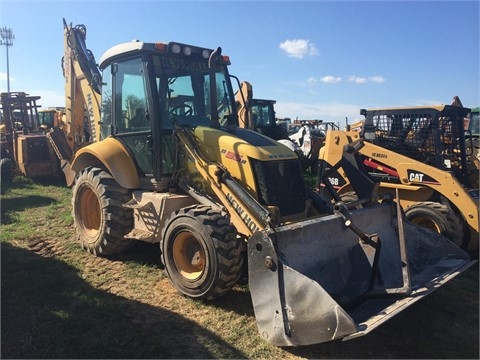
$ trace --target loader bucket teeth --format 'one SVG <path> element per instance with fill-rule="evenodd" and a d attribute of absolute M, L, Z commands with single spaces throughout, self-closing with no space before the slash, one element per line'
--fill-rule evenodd
<path fill-rule="evenodd" d="M 443 236 L 408 222 L 398 221 L 395 206 L 391 204 L 381 204 L 353 211 L 349 220 L 372 239 L 378 239 L 382 246 L 377 242 L 368 243 L 347 226 L 341 213 L 279 227 L 269 232 L 265 231 L 257 232 L 248 240 L 249 285 L 258 328 L 262 337 L 276 346 L 291 346 L 315 344 L 338 339 L 347 339 L 364 335 L 445 283 L 473 264 L 467 254 Z M 405 277 L 405 266 L 409 268 L 409 277 Z M 402 247 L 402 232 L 405 239 Z"/>

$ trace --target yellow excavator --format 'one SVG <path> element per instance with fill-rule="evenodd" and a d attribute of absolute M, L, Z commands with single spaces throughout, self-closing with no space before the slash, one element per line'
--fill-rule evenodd
<path fill-rule="evenodd" d="M 247 266 L 249 288 L 259 332 L 265 340 L 278 346 L 306 345 L 363 335 L 453 278 L 472 264 L 467 254 L 445 238 L 405 221 L 400 206 L 391 198 L 361 209 L 350 210 L 341 202 L 331 205 L 305 185 L 299 161 L 295 153 L 277 142 L 256 132 L 239 127 L 232 82 L 228 70 L 230 59 L 222 51 L 175 42 L 146 43 L 138 41 L 117 45 L 104 53 L 96 70 L 94 58 L 85 45 L 86 27 L 69 25 L 64 21 L 65 46 L 64 65 L 67 103 L 66 110 L 67 124 L 72 131 L 53 130 L 50 135 L 72 183 L 72 201 L 75 232 L 81 245 L 96 256 L 118 254 L 139 240 L 159 244 L 166 275 L 179 292 L 192 298 L 215 299 L 232 289 Z M 84 138 L 83 106 L 89 110 L 90 138 Z"/>
<path fill-rule="evenodd" d="M 478 164 L 471 160 L 474 148 L 472 138 L 465 136 L 464 120 L 471 110 L 463 107 L 456 96 L 452 105 L 361 110 L 366 120 L 355 130 L 329 132 L 320 153 L 319 177 L 318 181 L 320 193 L 325 196 L 332 192 L 326 189 L 332 188 L 338 195 L 333 197 L 351 201 L 358 200 L 366 195 L 365 190 L 348 180 L 347 170 L 351 165 L 361 168 L 379 183 L 378 195 L 382 196 L 389 192 L 393 193 L 398 190 L 401 204 L 408 220 L 443 234 L 462 248 L 477 252 L 479 239 L 478 180 Z M 346 150 L 352 152 L 352 162 L 356 165 L 346 164 L 342 159 Z"/>

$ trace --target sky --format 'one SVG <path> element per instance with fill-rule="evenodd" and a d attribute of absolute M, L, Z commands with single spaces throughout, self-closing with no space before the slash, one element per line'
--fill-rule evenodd
<path fill-rule="evenodd" d="M 276 100 L 276 114 L 278 118 L 333 121 L 341 126 L 361 119 L 360 108 L 451 104 L 454 96 L 459 96 L 465 107 L 480 107 L 479 20 L 480 16 L 479 1 L 361 1 L 279 1 L 245 1 L 82 0 L 0 0 L 0 28 L 11 29 L 14 35 L 13 46 L 8 47 L 10 91 L 21 91 L 41 97 L 39 104 L 43 107 L 64 106 L 64 81 L 61 68 L 63 52 L 63 18 L 74 25 L 83 24 L 87 29 L 86 44 L 98 61 L 106 50 L 115 45 L 137 39 L 144 42 L 175 41 L 214 49 L 219 46 L 231 60 L 230 73 L 252 84 L 254 98 Z M 7 92 L 7 45 L 0 47 L 0 92 Z"/>

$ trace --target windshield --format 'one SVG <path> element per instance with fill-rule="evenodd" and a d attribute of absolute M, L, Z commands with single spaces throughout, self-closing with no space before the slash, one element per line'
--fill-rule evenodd
<path fill-rule="evenodd" d="M 195 126 L 199 125 L 210 126 L 212 118 L 217 118 L 215 113 L 212 117 L 211 96 L 211 86 L 210 73 L 206 62 L 189 59 L 169 59 L 156 56 L 154 62 L 156 85 L 161 100 L 161 110 L 164 115 L 163 128 L 172 128 L 174 124 Z M 237 125 L 237 120 L 232 107 L 233 101 L 233 93 L 227 71 L 225 66 L 217 66 L 215 75 L 216 99 L 213 109 L 217 112 L 220 125 Z"/>
<path fill-rule="evenodd" d="M 479 135 L 480 133 L 480 112 L 473 112 L 472 110 L 471 115 L 471 117 L 469 123 L 469 129 L 473 135 Z"/>
<path fill-rule="evenodd" d="M 275 126 L 275 118 L 272 104 L 254 104 L 252 107 L 253 122 L 255 125 L 260 127 L 265 126 Z"/>
<path fill-rule="evenodd" d="M 41 125 L 45 125 L 50 128 L 54 126 L 54 121 L 55 113 L 53 112 L 40 112 L 38 113 L 39 117 L 39 124 Z"/>

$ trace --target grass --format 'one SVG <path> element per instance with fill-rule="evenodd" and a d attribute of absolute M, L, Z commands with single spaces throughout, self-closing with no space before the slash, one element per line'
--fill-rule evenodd
<path fill-rule="evenodd" d="M 18 178 L 12 186 L 2 188 L 1 203 L 1 358 L 241 358 L 257 359 L 366 358 L 479 358 L 479 307 L 478 264 L 366 336 L 345 342 L 340 341 L 296 348 L 278 348 L 263 341 L 258 332 L 247 285 L 238 286 L 220 299 L 209 302 L 190 299 L 179 295 L 162 272 L 159 260 L 159 248 L 155 245 L 140 243 L 124 254 L 106 259 L 92 256 L 81 250 L 75 240 L 72 224 L 70 197 L 72 192 L 60 182 L 39 182 Z"/>
<path fill-rule="evenodd" d="M 68 226 L 72 224 L 73 222 L 70 212 L 65 210 L 69 208 L 71 190 L 67 188 L 58 180 L 48 184 L 39 183 L 35 184 L 32 180 L 21 177 L 15 177 L 13 183 L 7 187 L 2 188 L 2 193 L 7 193 L 2 196 L 1 210 L 1 217 L 2 231 L 0 235 L 0 241 L 6 241 L 16 239 L 26 239 L 38 234 L 53 236 L 58 236 L 66 234 Z"/>

